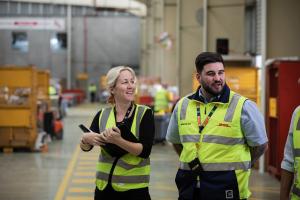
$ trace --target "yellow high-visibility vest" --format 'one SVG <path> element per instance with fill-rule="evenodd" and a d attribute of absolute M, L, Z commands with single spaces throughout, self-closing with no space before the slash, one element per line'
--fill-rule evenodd
<path fill-rule="evenodd" d="M 50 85 L 48 89 L 49 95 L 57 95 L 57 92 L 55 87 L 51 85 Z"/>
<path fill-rule="evenodd" d="M 180 138 L 183 148 L 179 159 L 181 169 L 190 170 L 188 163 L 198 157 L 204 171 L 230 171 L 234 170 L 237 177 L 240 199 L 247 199 L 251 194 L 248 187 L 251 165 L 251 157 L 249 148 L 247 145 L 242 131 L 240 122 L 243 103 L 247 99 L 231 91 L 228 103 L 216 102 L 205 104 L 196 100 L 192 100 L 185 97 L 180 100 L 178 106 L 178 125 Z M 203 122 L 216 104 L 217 108 L 200 134 L 199 130 L 197 114 L 197 107 L 200 107 L 200 118 Z"/>
<path fill-rule="evenodd" d="M 112 174 L 111 183 L 114 190 L 119 191 L 126 191 L 131 189 L 144 188 L 149 186 L 150 172 L 150 158 L 145 159 L 128 153 L 118 159 L 115 168 Z M 110 156 L 102 147 L 100 153 L 97 165 L 96 184 L 99 190 L 104 190 L 108 183 L 109 175 L 114 162 L 116 158 Z M 115 118 L 113 108 L 112 107 L 103 109 L 99 118 L 99 126 L 100 132 L 104 131 L 106 128 L 110 128 L 116 126 Z M 131 128 L 131 132 L 139 139 L 139 129 L 142 118 L 146 110 L 151 108 L 141 105 L 136 105 L 133 122 Z"/>
<path fill-rule="evenodd" d="M 155 112 L 164 111 L 168 111 L 169 106 L 168 91 L 164 89 L 161 89 L 157 91 L 154 98 L 154 106 Z"/>
<path fill-rule="evenodd" d="M 90 92 L 96 92 L 97 90 L 97 89 L 96 85 L 89 85 L 88 90 Z"/>

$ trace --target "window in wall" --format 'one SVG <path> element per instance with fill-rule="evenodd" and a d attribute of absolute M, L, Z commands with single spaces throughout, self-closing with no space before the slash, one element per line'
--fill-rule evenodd
<path fill-rule="evenodd" d="M 65 33 L 57 33 L 51 38 L 50 43 L 50 44 L 52 51 L 56 51 L 65 50 L 67 49 L 67 34 Z"/>
<path fill-rule="evenodd" d="M 12 32 L 12 49 L 22 52 L 28 52 L 28 48 L 29 44 L 27 36 L 27 33 L 25 32 Z"/>

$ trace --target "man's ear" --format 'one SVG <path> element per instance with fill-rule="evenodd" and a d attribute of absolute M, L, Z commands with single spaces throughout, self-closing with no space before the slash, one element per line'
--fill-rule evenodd
<path fill-rule="evenodd" d="M 200 83 L 201 77 L 200 73 L 198 72 L 196 72 L 196 78 L 199 83 Z"/>

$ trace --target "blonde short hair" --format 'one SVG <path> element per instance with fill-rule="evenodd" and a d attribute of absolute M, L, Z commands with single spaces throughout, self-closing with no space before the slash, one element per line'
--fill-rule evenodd
<path fill-rule="evenodd" d="M 109 104 L 110 103 L 114 103 L 114 97 L 112 93 L 112 90 L 115 86 L 118 78 L 121 72 L 127 70 L 133 75 L 135 81 L 136 81 L 136 77 L 135 73 L 133 69 L 127 66 L 117 66 L 112 68 L 108 71 L 106 76 L 107 78 L 107 84 L 110 95 L 108 99 Z"/>

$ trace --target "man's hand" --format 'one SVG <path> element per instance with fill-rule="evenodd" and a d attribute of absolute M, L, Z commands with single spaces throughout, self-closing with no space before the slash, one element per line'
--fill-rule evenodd
<path fill-rule="evenodd" d="M 288 200 L 289 198 L 290 193 L 292 185 L 294 174 L 295 173 L 282 169 L 281 173 L 281 177 L 280 194 L 280 200 Z"/>
<path fill-rule="evenodd" d="M 179 157 L 181 153 L 183 148 L 182 144 L 172 144 L 175 151 L 178 155 Z"/>

